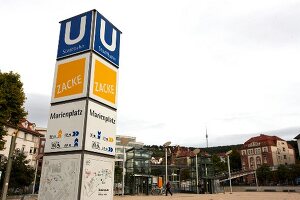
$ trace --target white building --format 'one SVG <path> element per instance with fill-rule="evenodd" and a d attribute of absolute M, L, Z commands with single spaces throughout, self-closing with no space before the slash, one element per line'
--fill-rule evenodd
<path fill-rule="evenodd" d="M 3 137 L 6 142 L 5 141 L 4 149 L 0 151 L 0 156 L 3 156 L 8 157 L 12 138 L 13 133 L 17 133 L 16 143 L 15 149 L 22 152 L 27 156 L 27 160 L 30 160 L 29 165 L 35 167 L 36 163 L 36 156 L 38 155 L 38 151 L 41 137 L 44 137 L 44 134 L 41 133 L 36 130 L 36 124 L 32 123 L 25 119 L 23 119 L 18 126 L 19 127 L 7 126 L 5 127 L 7 131 L 7 135 Z M 17 128 L 19 131 L 17 132 Z"/>
<path fill-rule="evenodd" d="M 142 148 L 144 145 L 144 143 L 140 142 L 136 142 L 136 137 L 120 135 L 116 135 L 116 144 L 115 151 L 116 153 L 115 157 L 116 165 L 122 167 L 122 164 L 124 156 L 124 149 L 125 147 L 125 151 L 134 147 L 137 148 Z M 122 144 L 121 140 L 124 139 L 128 141 L 128 144 Z"/>

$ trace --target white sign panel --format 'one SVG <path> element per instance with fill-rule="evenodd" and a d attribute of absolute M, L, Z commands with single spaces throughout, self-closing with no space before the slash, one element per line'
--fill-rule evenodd
<path fill-rule="evenodd" d="M 83 171 L 82 180 L 81 199 L 84 200 L 113 200 L 113 193 L 114 171 L 114 159 L 111 159 L 98 156 L 90 155 L 85 155 L 84 158 Z"/>
<path fill-rule="evenodd" d="M 39 195 L 38 200 L 73 200 L 77 199 L 78 195 L 79 182 L 80 164 L 81 158 L 80 153 L 76 155 L 65 155 L 45 156 L 43 159 L 43 166 L 40 183 Z"/>
<path fill-rule="evenodd" d="M 45 151 L 46 153 L 53 152 L 69 151 L 80 150 L 82 149 L 82 141 L 83 137 L 84 129 L 85 109 L 86 101 L 79 101 L 75 102 L 51 106 L 50 111 L 48 122 L 48 128 L 46 138 Z"/>
<path fill-rule="evenodd" d="M 85 150 L 91 151 L 104 154 L 111 155 L 115 155 L 115 146 L 116 140 L 115 142 L 116 128 L 116 112 L 108 108 L 96 103 L 89 101 L 87 113 L 87 124 L 85 144 Z"/>

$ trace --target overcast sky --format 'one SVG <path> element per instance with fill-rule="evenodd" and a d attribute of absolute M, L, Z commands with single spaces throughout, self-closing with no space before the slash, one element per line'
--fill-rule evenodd
<path fill-rule="evenodd" d="M 123 32 L 121 39 L 118 99 L 118 119 L 117 134 L 136 136 L 138 141 L 148 144 L 162 144 L 170 140 L 172 144 L 205 147 L 205 131 L 207 126 L 210 146 L 244 143 L 252 134 L 273 133 L 287 140 L 293 139 L 300 131 L 300 11 L 300 0 L 290 0 L 156 0 L 66 0 L 62 1 L 54 0 L 49 1 L 33 0 L 0 0 L 0 18 L 1 22 L 0 37 L 0 69 L 4 72 L 12 71 L 20 73 L 27 98 L 26 107 L 29 113 L 28 119 L 39 126 L 46 127 L 49 109 L 56 58 L 60 25 L 59 21 L 95 8 Z"/>

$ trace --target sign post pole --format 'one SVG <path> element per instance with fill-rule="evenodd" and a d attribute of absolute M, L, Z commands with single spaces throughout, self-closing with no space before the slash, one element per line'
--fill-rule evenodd
<path fill-rule="evenodd" d="M 116 136 L 116 124 L 117 100 L 120 38 L 121 32 L 95 9 L 60 22 L 61 25 L 52 94 L 50 112 L 48 120 L 48 128 L 46 138 L 45 151 L 38 200 L 93 200 L 100 199 L 113 200 L 114 165 Z"/>

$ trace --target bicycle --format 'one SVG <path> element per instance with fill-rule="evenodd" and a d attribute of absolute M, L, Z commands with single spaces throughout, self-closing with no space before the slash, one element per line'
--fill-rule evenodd
<path fill-rule="evenodd" d="M 166 189 L 162 187 L 162 188 L 157 187 L 153 187 L 151 190 L 151 194 L 154 195 L 164 195 L 166 191 Z"/>

